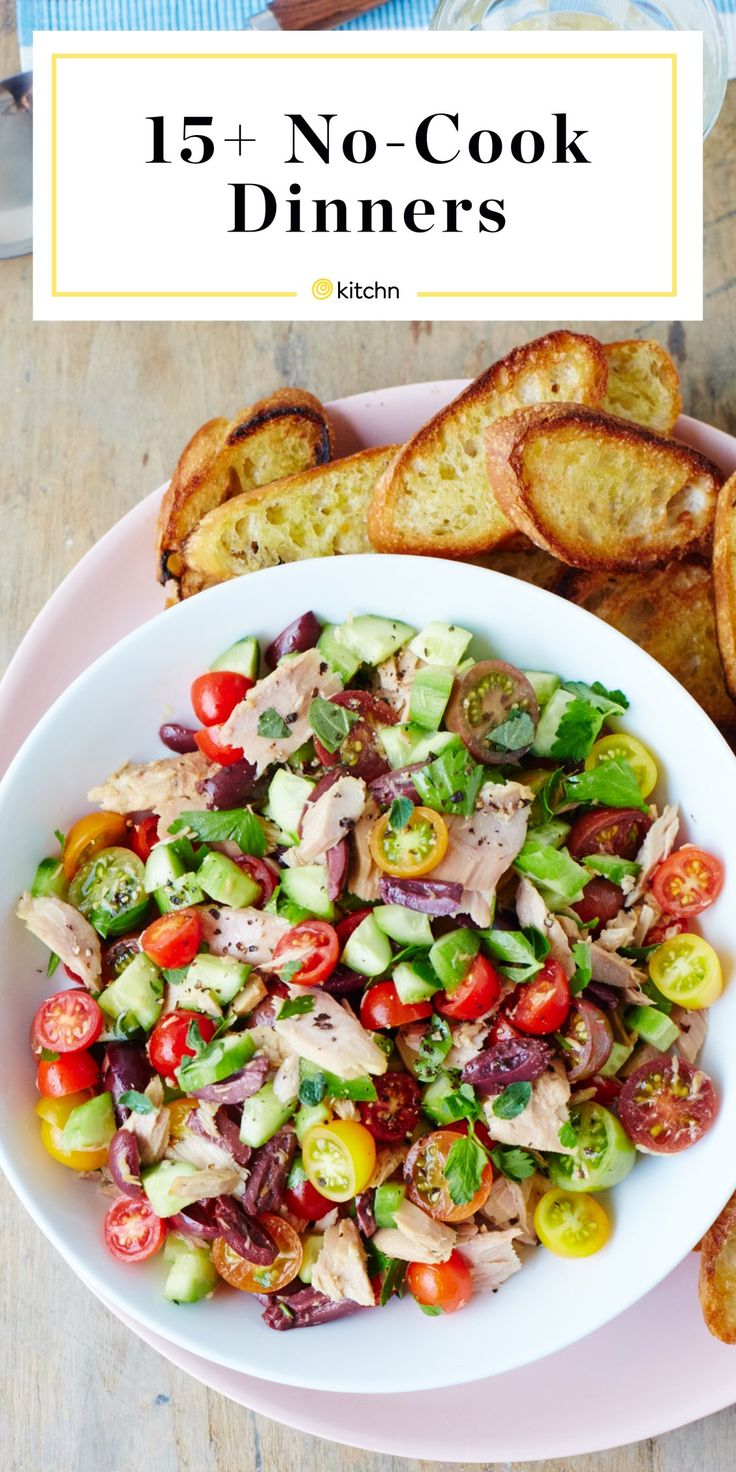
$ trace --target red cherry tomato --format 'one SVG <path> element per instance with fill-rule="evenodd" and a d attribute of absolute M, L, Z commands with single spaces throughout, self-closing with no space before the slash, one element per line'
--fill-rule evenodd
<path fill-rule="evenodd" d="M 284 1203 L 288 1211 L 294 1215 L 312 1222 L 317 1221 L 333 1209 L 334 1204 L 320 1193 L 308 1179 L 301 1163 L 299 1156 L 290 1173 L 288 1186 L 284 1198 Z"/>
<path fill-rule="evenodd" d="M 491 963 L 482 954 L 476 954 L 464 979 L 458 988 L 450 994 L 446 992 L 439 994 L 435 1001 L 436 1010 L 446 1016 L 458 1020 L 470 1021 L 479 1019 L 486 1014 L 497 1001 L 501 994 L 501 979 Z"/>
<path fill-rule="evenodd" d="M 307 920 L 301 922 L 287 932 L 278 943 L 273 954 L 273 971 L 278 972 L 289 966 L 289 971 L 285 979 L 301 986 L 316 986 L 325 981 L 335 968 L 339 957 L 340 947 L 335 929 L 323 920 Z M 294 963 L 298 963 L 296 971 L 292 969 Z"/>
<path fill-rule="evenodd" d="M 175 969 L 189 965 L 197 954 L 201 941 L 202 933 L 200 917 L 194 910 L 182 909 L 161 916 L 145 929 L 140 938 L 140 947 L 161 969 Z"/>
<path fill-rule="evenodd" d="M 521 1036 L 519 1029 L 512 1024 L 507 1006 L 493 1018 L 489 1038 L 491 1044 L 517 1039 Z"/>
<path fill-rule="evenodd" d="M 365 691 L 343 691 L 332 698 L 332 703 L 347 709 L 360 717 L 353 725 L 336 751 L 330 752 L 315 739 L 315 752 L 322 765 L 328 768 L 340 765 L 349 769 L 351 773 L 369 782 L 389 771 L 389 765 L 378 744 L 377 731 L 379 727 L 397 723 L 398 716 L 386 702 Z"/>
<path fill-rule="evenodd" d="M 79 987 L 83 987 L 84 985 L 82 978 L 67 965 L 64 962 L 63 969 L 69 979 Z"/>
<path fill-rule="evenodd" d="M 622 1088 L 618 1105 L 621 1123 L 635 1145 L 651 1153 L 676 1153 L 698 1142 L 712 1125 L 718 1108 L 717 1098 L 710 1078 L 703 1071 L 681 1059 L 663 1055 L 642 1065 L 627 1079 Z"/>
<path fill-rule="evenodd" d="M 224 766 L 231 765 L 241 760 L 244 754 L 243 749 L 220 744 L 215 739 L 208 729 L 205 728 L 194 733 L 194 739 L 198 748 L 207 759 L 214 763 Z"/>
<path fill-rule="evenodd" d="M 649 816 L 636 809 L 605 808 L 589 812 L 575 822 L 567 840 L 568 851 L 576 859 L 599 854 L 614 855 L 629 860 L 634 859 L 652 822 Z"/>
<path fill-rule="evenodd" d="M 217 1028 L 217 1021 L 202 1014 L 187 1010 L 177 1010 L 162 1017 L 153 1030 L 148 1041 L 148 1053 L 151 1063 L 158 1073 L 173 1083 L 177 1083 L 176 1072 L 184 1057 L 195 1057 L 195 1050 L 187 1046 L 186 1039 L 190 1024 L 196 1022 L 205 1043 L 209 1042 Z"/>
<path fill-rule="evenodd" d="M 254 681 L 235 672 L 223 671 L 212 671 L 196 678 L 191 687 L 191 700 L 194 711 L 201 724 L 206 727 L 217 725 L 227 720 L 236 706 L 242 701 L 248 690 L 254 686 Z"/>
<path fill-rule="evenodd" d="M 144 864 L 147 860 L 153 848 L 158 841 L 158 816 L 151 814 L 132 827 L 129 833 L 130 846 Z"/>
<path fill-rule="evenodd" d="M 336 924 L 335 928 L 342 951 L 347 943 L 348 939 L 362 922 L 371 912 L 371 908 L 361 908 L 347 915 Z"/>
<path fill-rule="evenodd" d="M 522 1032 L 536 1036 L 548 1034 L 558 1030 L 567 1016 L 571 1003 L 570 989 L 563 968 L 558 961 L 548 959 L 540 971 L 532 980 L 521 987 L 518 1000 L 511 1015 L 513 1024 Z"/>
<path fill-rule="evenodd" d="M 596 929 L 600 928 L 617 915 L 622 907 L 624 898 L 623 891 L 619 886 L 606 878 L 594 877 L 584 887 L 582 900 L 570 906 L 585 925 L 590 925 L 594 920 L 598 922 Z"/>
<path fill-rule="evenodd" d="M 496 1148 L 496 1142 L 492 1140 L 488 1127 L 480 1120 L 476 1120 L 473 1126 L 474 1133 L 482 1145 L 489 1153 Z M 467 1135 L 469 1127 L 469 1120 L 458 1120 L 442 1126 L 443 1131 Z"/>
<path fill-rule="evenodd" d="M 84 1050 L 64 1055 L 59 1055 L 54 1061 L 41 1059 L 38 1064 L 37 1075 L 37 1087 L 42 1096 L 48 1098 L 60 1098 L 95 1086 L 99 1078 L 99 1068 L 91 1054 Z"/>
<path fill-rule="evenodd" d="M 677 918 L 685 919 L 700 913 L 710 906 L 720 894 L 724 880 L 724 869 L 719 860 L 705 851 L 693 845 L 686 845 L 671 855 L 660 864 L 652 880 L 652 890 L 659 905 Z"/>
<path fill-rule="evenodd" d="M 145 1199 L 135 1200 L 127 1196 L 122 1196 L 116 1200 L 107 1212 L 104 1223 L 105 1243 L 112 1256 L 122 1263 L 143 1262 L 157 1253 L 162 1246 L 166 1237 L 166 1226 L 164 1221 L 156 1215 Z"/>
<path fill-rule="evenodd" d="M 267 904 L 271 898 L 278 883 L 278 870 L 267 861 L 250 855 L 240 855 L 233 861 L 258 884 L 261 890 L 257 905 L 263 906 Z"/>
<path fill-rule="evenodd" d="M 61 1053 L 72 1053 L 88 1048 L 98 1037 L 103 1027 L 103 1015 L 96 1001 L 86 991 L 79 989 L 69 989 L 57 992 L 41 1004 L 34 1017 L 31 1032 L 31 1045 L 33 1052 L 39 1054 L 43 1049 Z"/>
<path fill-rule="evenodd" d="M 586 1087 L 594 1090 L 595 1101 L 610 1110 L 618 1099 L 621 1092 L 622 1084 L 620 1080 L 614 1077 L 610 1078 L 596 1075 L 586 1083 Z"/>
<path fill-rule="evenodd" d="M 431 1017 L 433 1009 L 428 1001 L 414 1004 L 405 1004 L 401 1002 L 393 982 L 387 981 L 374 984 L 364 994 L 360 1009 L 360 1019 L 363 1026 L 370 1030 L 401 1027 L 405 1024 Z"/>
<path fill-rule="evenodd" d="M 687 921 L 683 918 L 676 917 L 670 914 L 662 913 L 657 921 L 648 930 L 645 939 L 644 945 L 658 945 L 678 934 L 684 933 L 687 929 Z"/>
<path fill-rule="evenodd" d="M 378 1096 L 377 1100 L 360 1103 L 359 1110 L 362 1122 L 378 1142 L 395 1143 L 403 1140 L 413 1131 L 419 1119 L 420 1087 L 409 1073 L 391 1071 L 373 1080 Z"/>
<path fill-rule="evenodd" d="M 469 1267 L 457 1251 L 453 1250 L 446 1262 L 437 1264 L 409 1263 L 406 1276 L 407 1286 L 419 1304 L 446 1313 L 452 1313 L 466 1306 L 472 1296 L 472 1277 Z"/>

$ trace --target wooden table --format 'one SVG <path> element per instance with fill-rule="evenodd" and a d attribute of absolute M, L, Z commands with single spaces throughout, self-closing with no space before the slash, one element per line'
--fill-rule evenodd
<path fill-rule="evenodd" d="M 393 383 L 472 375 L 509 347 L 551 324 L 258 325 L 31 324 L 31 258 L 0 263 L 1 536 L 0 541 L 0 668 L 61 578 L 120 516 L 168 475 L 179 451 L 195 426 L 214 414 L 229 413 L 283 383 L 304 384 L 326 399 Z M 419 1464 L 356 1452 L 292 1432 L 235 1406 L 173 1369 L 127 1330 L 86 1292 L 0 1182 L 4 1331 L 0 1339 L 0 1441 L 6 1472 L 130 1472 L 151 1467 L 158 1472 L 285 1472 L 419 1472 Z M 736 430 L 733 380 L 736 327 L 736 85 L 706 151 L 706 324 L 596 324 L 590 329 L 610 338 L 645 333 L 665 340 L 679 365 L 687 410 L 728 430 Z M 656 1441 L 573 1462 L 577 1472 L 723 1472 L 732 1467 L 736 1413 L 732 1410 Z M 12 0 L 0 0 L 0 76 L 16 70 Z"/>

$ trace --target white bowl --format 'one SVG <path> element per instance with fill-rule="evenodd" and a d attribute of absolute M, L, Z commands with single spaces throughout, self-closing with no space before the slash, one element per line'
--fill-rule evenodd
<path fill-rule="evenodd" d="M 55 986 L 45 978 L 46 952 L 12 915 L 17 895 L 30 881 L 38 858 L 53 848 L 52 829 L 65 829 L 85 808 L 86 789 L 124 762 L 162 755 L 156 732 L 163 719 L 191 719 L 188 696 L 191 680 L 217 653 L 246 632 L 268 639 L 308 606 L 335 622 L 352 610 L 394 615 L 418 627 L 433 619 L 456 621 L 477 633 L 477 647 L 515 662 L 625 689 L 632 703 L 624 726 L 644 738 L 660 760 L 663 780 L 656 796 L 681 800 L 688 837 L 719 854 L 726 864 L 726 882 L 720 902 L 703 917 L 702 930 L 722 956 L 726 977 L 732 974 L 734 946 L 728 920 L 736 908 L 736 833 L 731 813 L 735 758 L 706 715 L 666 672 L 623 636 L 579 609 L 530 585 L 464 564 L 405 557 L 366 556 L 290 564 L 218 587 L 159 616 L 118 644 L 75 681 L 35 728 L 0 785 L 0 967 L 5 1043 L 0 1085 L 0 1163 L 28 1210 L 63 1256 L 100 1294 L 157 1334 L 215 1362 L 273 1381 L 322 1390 L 361 1392 L 411 1391 L 468 1381 L 508 1370 L 554 1352 L 598 1328 L 655 1286 L 691 1249 L 736 1186 L 736 1093 L 731 1064 L 736 1048 L 736 988 L 728 987 L 716 1010 L 703 1061 L 716 1080 L 721 1103 L 717 1121 L 703 1143 L 675 1158 L 642 1158 L 632 1176 L 611 1196 L 616 1229 L 605 1251 L 584 1262 L 564 1262 L 539 1249 L 497 1296 L 479 1296 L 458 1315 L 427 1320 L 411 1302 L 394 1303 L 385 1311 L 359 1314 L 317 1330 L 276 1334 L 261 1323 L 259 1306 L 245 1295 L 223 1289 L 211 1300 L 188 1308 L 169 1304 L 160 1296 L 165 1264 L 158 1259 L 140 1268 L 118 1266 L 105 1251 L 100 1229 L 106 1203 L 95 1189 L 49 1159 L 40 1145 L 28 1029 L 35 1007 Z"/>

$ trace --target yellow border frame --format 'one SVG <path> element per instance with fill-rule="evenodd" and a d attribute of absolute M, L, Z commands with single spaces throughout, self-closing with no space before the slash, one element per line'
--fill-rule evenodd
<path fill-rule="evenodd" d="M 298 291 L 63 291 L 58 288 L 57 252 L 58 240 L 57 214 L 58 202 L 57 147 L 58 62 L 64 60 L 253 60 L 276 61 L 313 59 L 328 60 L 343 59 L 419 60 L 434 59 L 484 60 L 669 60 L 671 64 L 671 128 L 672 150 L 671 183 L 672 200 L 671 289 L 664 291 L 416 291 L 416 298 L 466 299 L 473 298 L 666 298 L 676 296 L 678 271 L 677 173 L 678 151 L 677 110 L 678 85 L 676 53 L 557 53 L 509 53 L 357 52 L 238 53 L 228 52 L 198 53 L 119 52 L 105 53 L 51 53 L 51 296 L 55 298 L 272 298 L 298 298 Z"/>

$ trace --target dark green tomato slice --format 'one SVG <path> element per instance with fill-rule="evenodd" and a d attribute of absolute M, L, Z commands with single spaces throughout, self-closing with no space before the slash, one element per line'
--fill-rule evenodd
<path fill-rule="evenodd" d="M 601 1105 L 594 1103 L 584 1103 L 570 1110 L 570 1122 L 576 1137 L 573 1153 L 569 1155 L 551 1154 L 547 1157 L 550 1179 L 553 1184 L 570 1191 L 598 1191 L 614 1186 L 624 1179 L 636 1162 L 636 1149 L 617 1118 Z"/>
<path fill-rule="evenodd" d="M 489 660 L 476 663 L 456 684 L 445 718 L 447 727 L 458 734 L 476 759 L 491 765 L 517 762 L 528 751 L 532 743 L 534 730 L 526 741 L 513 749 L 493 742 L 492 733 L 519 712 L 528 714 L 535 729 L 539 715 L 539 708 L 533 687 L 520 670 L 504 661 Z"/>
<path fill-rule="evenodd" d="M 112 847 L 100 851 L 79 869 L 70 886 L 69 901 L 87 917 L 101 936 L 118 935 L 138 924 L 145 914 L 150 900 L 144 888 L 144 866 L 138 857 L 126 848 Z"/>

